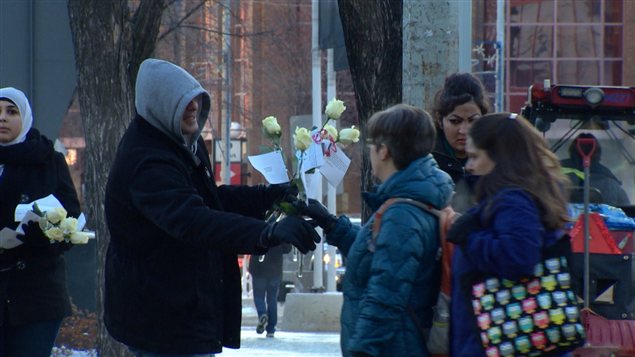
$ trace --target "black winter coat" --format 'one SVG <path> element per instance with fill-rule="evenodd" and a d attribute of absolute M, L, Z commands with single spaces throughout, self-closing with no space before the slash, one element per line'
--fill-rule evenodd
<path fill-rule="evenodd" d="M 442 130 L 438 129 L 437 138 L 434 150 L 432 152 L 435 159 L 438 164 L 440 169 L 444 171 L 450 175 L 455 185 L 465 178 L 466 174 L 464 167 L 467 159 L 459 159 L 455 157 L 449 144 Z"/>
<path fill-rule="evenodd" d="M 56 243 L 47 248 L 34 248 L 26 244 L 10 249 L 0 251 L 0 324 L 18 325 L 65 318 L 71 312 L 65 277 L 65 266 L 63 252 L 69 248 L 70 244 Z M 0 229 L 7 227 L 14 230 L 19 222 L 14 222 L 14 212 L 17 204 L 30 202 L 53 194 L 62 204 L 67 211 L 69 216 L 78 217 L 80 213 L 80 206 L 64 156 L 53 149 L 53 143 L 35 129 L 31 129 L 24 142 L 8 146 L 0 146 L 0 164 L 4 164 L 4 171 L 0 177 Z"/>
<path fill-rule="evenodd" d="M 241 302 L 241 277 L 236 254 L 263 254 L 258 247 L 259 236 L 267 224 L 262 219 L 273 201 L 262 186 L 254 187 L 215 186 L 208 153 L 203 141 L 199 138 L 196 159 L 183 147 L 138 116 L 132 122 L 121 142 L 111 170 L 106 190 L 105 211 L 111 239 L 106 258 L 104 321 L 111 335 L 124 344 L 140 349 L 163 354 L 221 353 L 222 346 L 236 348 L 240 347 Z"/>

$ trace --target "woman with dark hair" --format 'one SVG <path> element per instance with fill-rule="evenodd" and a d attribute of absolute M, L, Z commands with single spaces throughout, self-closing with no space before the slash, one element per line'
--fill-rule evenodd
<path fill-rule="evenodd" d="M 479 79 L 470 73 L 456 73 L 447 77 L 443 87 L 436 93 L 434 103 L 431 111 L 437 127 L 437 138 L 435 147 L 432 153 L 442 170 L 446 171 L 452 178 L 456 185 L 467 175 L 464 169 L 467 158 L 465 147 L 469 125 L 475 120 L 488 113 L 489 107 L 484 88 Z"/>
<path fill-rule="evenodd" d="M 468 158 L 466 168 L 470 173 L 481 176 L 475 187 L 475 197 L 478 204 L 460 217 L 448 232 L 447 239 L 461 247 L 454 252 L 452 271 L 451 340 L 451 356 L 485 356 L 480 336 L 477 331 L 465 318 L 473 314 L 469 297 L 470 291 L 464 280 L 475 273 L 513 280 L 532 275 L 536 265 L 542 258 L 543 248 L 551 246 L 567 235 L 562 231 L 567 220 L 567 179 L 561 172 L 558 159 L 550 150 L 542 135 L 519 115 L 507 113 L 487 114 L 471 125 L 466 147 Z"/>
<path fill-rule="evenodd" d="M 304 213 L 314 219 L 325 231 L 327 242 L 338 247 L 348 261 L 343 288 L 344 299 L 341 316 L 341 354 L 346 357 L 387 356 L 430 356 L 417 326 L 418 322 L 424 328 L 430 327 L 439 289 L 440 267 L 437 258 L 439 243 L 437 236 L 438 222 L 436 217 L 409 203 L 395 203 L 385 210 L 380 221 L 376 213 L 361 228 L 354 226 L 346 216 L 334 217 L 317 201 L 312 200 Z M 438 167 L 430 153 L 434 145 L 435 128 L 431 118 L 424 110 L 408 105 L 400 104 L 374 114 L 367 123 L 367 139 L 373 175 L 381 181 L 375 192 L 364 192 L 365 200 L 371 209 L 377 212 L 388 199 L 396 197 L 419 201 L 440 209 L 449 203 L 453 189 L 450 177 Z M 379 221 L 378 231 L 372 226 Z"/>
<path fill-rule="evenodd" d="M 0 356 L 15 357 L 26 356 L 49 357 L 63 317 L 70 316 L 71 307 L 66 285 L 64 251 L 70 248 L 70 243 L 61 242 L 51 243 L 34 220 L 21 226 L 24 232 L 16 237 L 24 243 L 10 249 L 0 249 Z M 80 206 L 64 156 L 54 150 L 53 142 L 31 127 L 33 120 L 28 99 L 23 92 L 10 87 L 0 89 L 0 229 L 7 228 L 16 230 L 18 224 L 13 217 L 17 205 L 31 202 L 52 194 L 60 201 L 71 217 L 79 217 Z"/>

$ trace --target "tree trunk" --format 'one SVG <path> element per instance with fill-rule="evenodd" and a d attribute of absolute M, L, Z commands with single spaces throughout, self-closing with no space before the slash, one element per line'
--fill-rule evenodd
<path fill-rule="evenodd" d="M 348 60 L 356 96 L 357 107 L 362 131 L 362 142 L 365 142 L 366 134 L 364 129 L 367 121 L 373 113 L 398 103 L 402 102 L 402 1 L 390 0 L 339 0 L 339 10 L 343 28 Z M 368 150 L 363 150 L 362 165 L 362 191 L 366 191 L 373 185 Z M 362 202 L 362 215 L 364 222 L 370 213 L 366 205 Z"/>
<path fill-rule="evenodd" d="M 97 316 L 99 317 L 98 350 L 100 356 L 124 356 L 130 354 L 124 346 L 115 342 L 108 334 L 101 318 L 103 314 L 104 260 L 110 237 L 105 222 L 103 204 L 108 173 L 115 155 L 118 143 L 134 113 L 134 83 L 140 63 L 154 51 L 162 14 L 165 8 L 165 0 L 142 0 L 135 14 L 131 16 L 127 0 L 69 0 L 68 7 L 75 52 L 79 102 L 85 134 L 86 145 L 85 190 L 85 210 L 89 219 L 88 224 L 97 234 Z"/>

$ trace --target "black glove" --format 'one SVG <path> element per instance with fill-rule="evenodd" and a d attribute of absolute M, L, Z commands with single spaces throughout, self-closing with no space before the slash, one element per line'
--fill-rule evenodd
<path fill-rule="evenodd" d="M 320 237 L 317 233 L 312 225 L 299 216 L 288 216 L 279 221 L 271 224 L 261 233 L 260 239 L 262 247 L 271 247 L 279 245 L 283 243 L 289 243 L 295 246 L 302 254 L 306 254 L 310 250 L 316 249 L 316 243 L 320 243 Z"/>
<path fill-rule="evenodd" d="M 338 220 L 336 216 L 330 213 L 326 207 L 320 202 L 314 199 L 308 199 L 308 206 L 303 202 L 298 202 L 296 205 L 299 209 L 302 214 L 311 218 L 323 229 L 325 233 L 329 233 L 335 226 Z"/>
<path fill-rule="evenodd" d="M 270 185 L 265 188 L 265 194 L 267 199 L 271 205 L 276 202 L 285 201 L 289 202 L 296 198 L 299 192 L 297 185 L 289 183 L 285 183 L 281 184 L 274 184 Z"/>
<path fill-rule="evenodd" d="M 481 228 L 481 226 L 477 216 L 469 213 L 465 213 L 455 220 L 448 231 L 446 236 L 446 240 L 453 243 L 460 245 L 467 243 L 469 233 L 470 233 Z"/>
<path fill-rule="evenodd" d="M 41 229 L 38 222 L 34 221 L 29 221 L 28 223 L 22 224 L 22 228 L 25 234 L 19 234 L 15 237 L 25 244 L 33 248 L 46 248 L 51 246 L 50 240 L 44 233 Z"/>

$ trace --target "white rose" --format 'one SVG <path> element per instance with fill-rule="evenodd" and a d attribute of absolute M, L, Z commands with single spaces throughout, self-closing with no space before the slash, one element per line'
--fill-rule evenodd
<path fill-rule="evenodd" d="M 70 242 L 74 244 L 85 244 L 87 243 L 89 239 L 89 235 L 85 232 L 73 232 L 70 237 Z"/>
<path fill-rule="evenodd" d="M 272 116 L 267 116 L 262 122 L 265 134 L 269 135 L 270 136 L 278 136 L 278 138 L 281 134 L 281 127 L 278 122 L 276 117 Z"/>
<path fill-rule="evenodd" d="M 351 128 L 343 129 L 340 131 L 339 136 L 339 141 L 343 144 L 348 144 L 355 143 L 359 141 L 360 133 L 360 131 L 353 126 Z"/>
<path fill-rule="evenodd" d="M 313 141 L 310 133 L 306 128 L 300 127 L 296 127 L 295 133 L 293 139 L 294 137 L 294 144 L 296 148 L 297 149 L 301 151 L 306 151 Z"/>
<path fill-rule="evenodd" d="M 336 128 L 333 126 L 328 124 L 324 126 L 324 130 L 331 136 L 334 141 L 336 141 L 338 137 L 338 132 Z"/>
<path fill-rule="evenodd" d="M 326 108 L 325 113 L 329 119 L 330 118 L 336 120 L 340 118 L 341 114 L 345 111 L 346 107 L 344 106 L 344 102 L 335 98 L 334 98 L 327 104 Z"/>
<path fill-rule="evenodd" d="M 62 220 L 67 217 L 67 211 L 62 207 L 57 207 L 52 210 L 47 211 L 46 214 L 47 219 L 52 223 L 55 224 L 59 223 Z"/>
<path fill-rule="evenodd" d="M 52 240 L 60 242 L 64 240 L 64 232 L 58 227 L 53 227 L 44 232 L 47 237 L 51 240 Z"/>
<path fill-rule="evenodd" d="M 73 232 L 77 230 L 78 221 L 77 219 L 72 217 L 69 217 L 62 220 L 59 226 L 64 232 Z"/>

